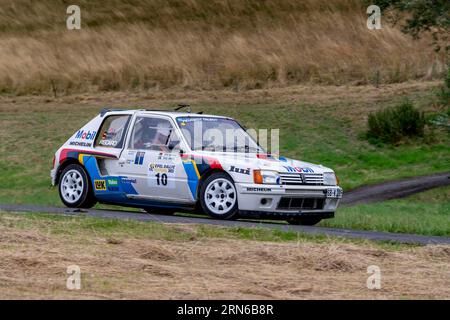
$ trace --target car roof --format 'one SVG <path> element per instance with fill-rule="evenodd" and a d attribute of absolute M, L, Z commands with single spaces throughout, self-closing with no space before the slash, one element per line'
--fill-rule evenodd
<path fill-rule="evenodd" d="M 150 114 L 159 115 L 163 115 L 168 116 L 174 119 L 178 117 L 213 117 L 218 118 L 231 119 L 230 117 L 214 115 L 198 113 L 183 112 L 163 110 L 159 110 L 137 109 L 103 109 L 100 114 L 101 116 L 115 114 L 145 114 L 152 115 Z"/>

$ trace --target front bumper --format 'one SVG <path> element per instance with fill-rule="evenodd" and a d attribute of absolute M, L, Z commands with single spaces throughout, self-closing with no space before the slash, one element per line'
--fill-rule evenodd
<path fill-rule="evenodd" d="M 255 184 L 237 183 L 236 187 L 238 195 L 238 199 L 239 209 L 242 215 L 258 217 L 282 218 L 291 217 L 309 217 L 332 218 L 338 206 L 343 193 L 339 186 L 292 185 L 267 185 Z M 288 203 L 296 204 L 291 207 Z M 304 203 L 308 205 L 303 206 Z"/>

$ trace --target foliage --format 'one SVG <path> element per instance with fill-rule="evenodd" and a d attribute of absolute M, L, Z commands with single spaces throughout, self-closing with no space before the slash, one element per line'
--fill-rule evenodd
<path fill-rule="evenodd" d="M 439 95 L 440 100 L 441 104 L 447 107 L 447 114 L 449 114 L 450 115 L 450 70 L 450 63 L 447 69 L 447 73 L 444 81 L 444 85 L 442 86 L 440 91 L 438 95 Z"/>
<path fill-rule="evenodd" d="M 446 0 L 380 0 L 376 2 L 382 11 L 391 13 L 391 19 L 395 24 L 406 14 L 402 27 L 403 32 L 410 34 L 415 38 L 419 38 L 422 33 L 427 32 L 431 32 L 433 38 L 436 51 L 442 50 L 442 43 L 445 47 L 445 51 L 449 52 L 450 48 L 448 41 L 448 37 L 450 30 L 450 1 Z"/>
<path fill-rule="evenodd" d="M 368 126 L 369 128 L 367 134 L 369 141 L 376 142 L 381 142 L 394 144 L 406 137 L 415 137 L 424 135 L 425 119 L 424 114 L 415 108 L 409 101 L 406 101 L 397 106 L 381 110 L 369 115 L 368 122 Z"/>

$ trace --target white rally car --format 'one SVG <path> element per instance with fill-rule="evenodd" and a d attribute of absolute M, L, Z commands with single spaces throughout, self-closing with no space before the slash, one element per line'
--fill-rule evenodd
<path fill-rule="evenodd" d="M 103 109 L 101 113 L 76 132 L 55 154 L 51 177 L 53 185 L 59 185 L 60 198 L 67 207 L 90 208 L 97 202 L 141 208 L 148 212 L 159 213 L 200 210 L 215 218 L 226 219 L 245 217 L 284 219 L 293 224 L 313 225 L 325 218 L 332 218 L 342 196 L 342 190 L 337 184 L 337 178 L 332 170 L 323 166 L 275 156 L 266 153 L 244 129 L 232 118 L 199 114 L 150 110 L 125 110 Z M 233 132 L 232 139 L 220 139 L 226 136 Z"/>

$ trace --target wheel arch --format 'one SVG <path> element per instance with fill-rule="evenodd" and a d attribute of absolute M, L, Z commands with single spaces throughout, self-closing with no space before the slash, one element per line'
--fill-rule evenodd
<path fill-rule="evenodd" d="M 196 193 L 197 198 L 196 201 L 198 206 L 200 199 L 200 194 L 201 188 L 203 184 L 206 180 L 207 178 L 216 173 L 224 173 L 230 178 L 233 183 L 235 183 L 234 179 L 233 178 L 229 173 L 222 169 L 217 168 L 213 168 L 206 171 L 206 172 L 201 175 L 197 188 Z"/>
<path fill-rule="evenodd" d="M 91 181 L 89 174 L 84 165 L 80 163 L 78 159 L 70 157 L 68 158 L 66 158 L 58 167 L 58 168 L 55 180 L 55 185 L 58 185 L 59 183 L 60 177 L 62 173 L 66 167 L 72 164 L 76 164 L 81 166 L 84 169 L 89 180 L 90 183 Z"/>
<path fill-rule="evenodd" d="M 61 200 L 67 207 L 74 208 L 90 208 L 94 206 L 98 201 L 95 195 L 91 178 L 88 171 L 87 171 L 85 166 L 77 159 L 73 157 L 71 157 L 64 160 L 59 166 L 57 174 L 57 180 L 56 185 L 59 185 L 59 181 L 63 172 L 68 169 L 69 166 L 74 165 L 79 167 L 78 171 L 83 171 L 82 174 L 86 176 L 86 182 L 85 187 L 82 192 L 85 193 L 85 196 L 80 198 L 75 202 L 77 204 L 70 203 L 69 205 L 63 198 L 61 192 L 61 186 L 58 186 L 58 189 Z"/>

